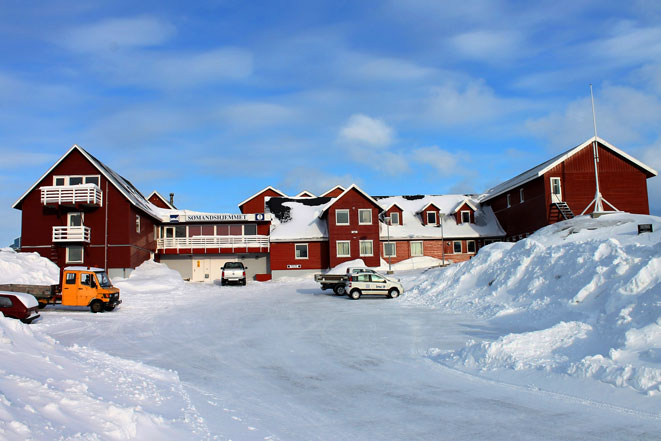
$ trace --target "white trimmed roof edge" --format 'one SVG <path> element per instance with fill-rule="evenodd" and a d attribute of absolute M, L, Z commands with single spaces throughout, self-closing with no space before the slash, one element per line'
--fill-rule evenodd
<path fill-rule="evenodd" d="M 320 197 L 327 197 L 326 195 L 334 190 L 338 188 L 344 191 L 346 190 L 343 186 L 339 185 L 337 185 L 320 195 Z"/>
<path fill-rule="evenodd" d="M 267 190 L 271 190 L 275 192 L 280 194 L 283 197 L 287 197 L 287 195 L 281 191 L 269 185 L 246 199 L 238 204 L 238 207 L 240 207 L 246 203 L 254 198 Z"/>
<path fill-rule="evenodd" d="M 346 189 L 341 194 L 336 197 L 332 199 L 322 207 L 319 216 L 320 219 L 330 207 L 347 193 L 351 190 L 354 189 L 361 193 L 364 196 L 371 202 L 381 209 L 382 212 L 383 210 L 382 206 L 373 198 L 367 193 L 354 183 Z"/>
<path fill-rule="evenodd" d="M 151 199 L 151 196 L 156 195 L 171 209 L 176 210 L 176 208 L 166 199 L 157 191 L 155 189 L 147 198 L 148 201 L 150 197 Z"/>

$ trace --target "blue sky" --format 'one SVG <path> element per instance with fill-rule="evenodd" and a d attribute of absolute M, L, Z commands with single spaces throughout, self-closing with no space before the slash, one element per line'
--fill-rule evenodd
<path fill-rule="evenodd" d="M 293 195 L 304 189 L 319 193 L 337 184 L 356 183 L 373 195 L 466 192 L 478 193 L 588 139 L 593 133 L 588 84 L 594 85 L 599 136 L 661 171 L 661 2 L 651 0 L 530 2 L 413 0 L 405 1 L 200 1 L 196 2 L 150 1 L 26 2 L 5 0 L 0 3 L 0 245 L 7 245 L 20 234 L 20 212 L 10 207 L 72 144 L 80 145 L 135 184 L 146 196 L 154 189 L 165 195 L 174 191 L 177 207 L 212 212 L 238 212 L 237 203 L 269 184 Z M 648 180 L 652 213 L 661 215 L 661 177 Z"/>

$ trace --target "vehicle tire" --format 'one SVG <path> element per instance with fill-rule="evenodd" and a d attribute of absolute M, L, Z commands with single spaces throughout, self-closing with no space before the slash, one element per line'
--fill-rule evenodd
<path fill-rule="evenodd" d="M 342 296 L 346 295 L 346 286 L 343 284 L 337 284 L 333 289 L 333 293 L 334 291 L 335 295 Z"/>
<path fill-rule="evenodd" d="M 47 305 L 47 303 L 43 302 L 38 302 L 38 308 L 40 309 L 44 309 Z"/>
<path fill-rule="evenodd" d="M 92 313 L 99 313 L 103 311 L 104 307 L 103 303 L 97 299 L 90 304 L 90 309 Z"/>
<path fill-rule="evenodd" d="M 398 297 L 400 293 L 399 292 L 396 288 L 393 288 L 389 290 L 388 294 L 389 298 L 393 299 Z"/>
<path fill-rule="evenodd" d="M 358 300 L 361 296 L 361 291 L 358 289 L 354 289 L 349 293 L 349 297 L 354 300 Z"/>
<path fill-rule="evenodd" d="M 116 305 L 112 304 L 108 304 L 104 305 L 104 310 L 108 312 L 109 312 L 114 310 Z"/>
<path fill-rule="evenodd" d="M 225 279 L 221 279 L 221 286 L 225 286 L 227 282 L 226 281 Z"/>
<path fill-rule="evenodd" d="M 243 279 L 240 281 L 241 285 L 246 286 L 246 279 Z"/>

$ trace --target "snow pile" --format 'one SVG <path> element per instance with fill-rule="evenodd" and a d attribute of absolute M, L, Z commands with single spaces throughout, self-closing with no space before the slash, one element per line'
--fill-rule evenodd
<path fill-rule="evenodd" d="M 165 265 L 155 262 L 152 260 L 147 260 L 138 267 L 125 279 L 117 278 L 113 280 L 113 285 L 119 288 L 122 296 L 126 294 L 141 293 L 152 293 L 156 294 L 161 293 L 179 288 L 183 288 L 184 282 L 179 273 L 175 270 L 169 268 Z"/>
<path fill-rule="evenodd" d="M 348 268 L 366 268 L 366 265 L 362 259 L 356 259 L 344 262 L 332 268 L 327 274 L 346 274 Z"/>
<path fill-rule="evenodd" d="M 0 248 L 0 284 L 42 284 L 47 285 L 59 283 L 59 278 L 60 274 L 59 267 L 49 260 L 40 256 L 38 253 L 19 253 L 10 248 Z"/>
<path fill-rule="evenodd" d="M 465 312 L 492 319 L 493 325 L 514 331 L 492 342 L 470 342 L 461 351 L 445 354 L 432 351 L 432 355 L 440 361 L 477 369 L 542 369 L 598 379 L 619 386 L 626 386 L 651 395 L 661 393 L 661 218 L 621 213 L 593 219 L 586 216 L 546 227 L 527 239 L 516 243 L 496 243 L 483 248 L 471 261 L 409 277 L 404 284 L 410 288 L 403 301 L 447 310 Z M 653 224 L 654 233 L 637 234 L 637 224 Z"/>
<path fill-rule="evenodd" d="M 23 439 L 40 440 L 68 439 L 111 440 L 146 439 L 190 439 L 190 433 L 200 434 L 206 429 L 200 425 L 199 419 L 176 373 L 147 366 L 140 363 L 118 358 L 87 348 L 76 346 L 65 348 L 48 336 L 35 335 L 29 325 L 0 316 L 0 439 L 15 440 Z"/>

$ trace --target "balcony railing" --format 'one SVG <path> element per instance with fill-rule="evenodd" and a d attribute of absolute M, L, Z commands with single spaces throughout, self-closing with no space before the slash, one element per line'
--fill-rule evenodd
<path fill-rule="evenodd" d="M 83 242 L 90 243 L 90 228 L 85 226 L 54 226 L 53 229 L 52 242 Z"/>
<path fill-rule="evenodd" d="M 43 205 L 81 204 L 102 206 L 102 192 L 96 184 L 83 184 L 82 185 L 64 186 L 51 186 L 41 187 L 41 201 Z"/>
<path fill-rule="evenodd" d="M 212 248 L 259 248 L 269 248 L 269 237 L 261 235 L 255 235 L 251 236 L 200 236 L 180 238 L 162 238 L 157 240 L 157 249 L 188 249 L 195 248 L 199 249 Z"/>

